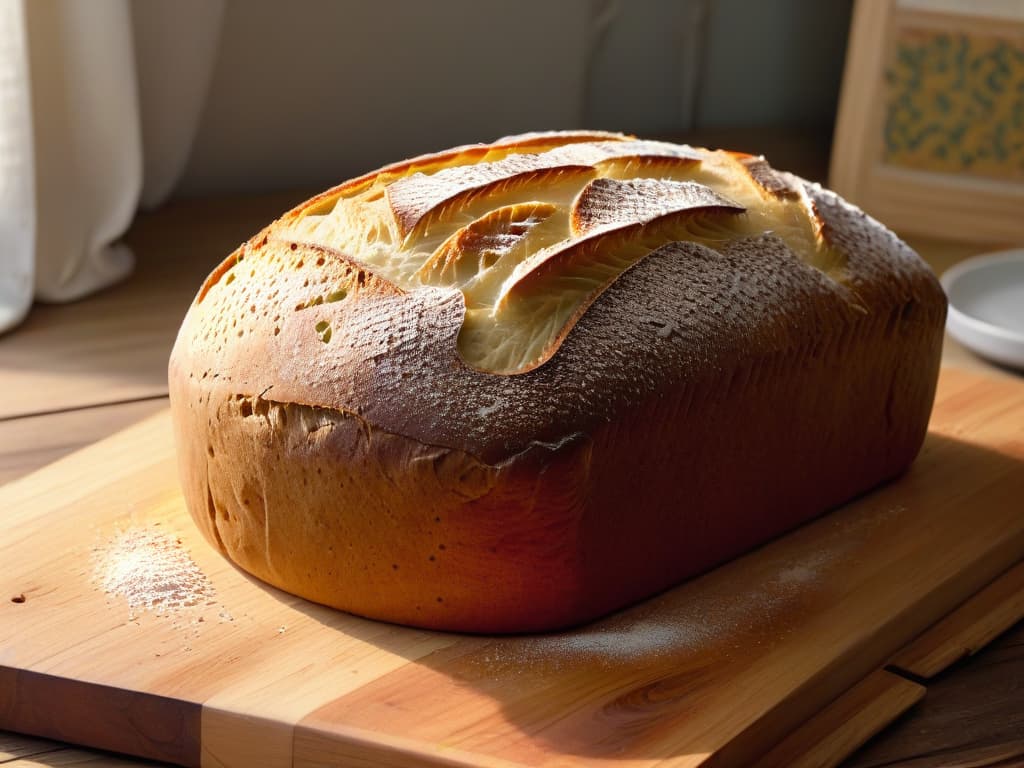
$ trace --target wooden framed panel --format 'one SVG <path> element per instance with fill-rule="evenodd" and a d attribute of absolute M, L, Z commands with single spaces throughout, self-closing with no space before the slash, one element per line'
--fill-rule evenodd
<path fill-rule="evenodd" d="M 1024 3 L 1013 0 L 860 0 L 855 8 L 831 161 L 830 182 L 835 190 L 897 230 L 975 241 L 1011 242 L 1024 240 Z"/>

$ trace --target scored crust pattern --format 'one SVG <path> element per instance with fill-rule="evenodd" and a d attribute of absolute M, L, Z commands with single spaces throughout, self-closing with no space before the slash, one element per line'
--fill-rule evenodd
<path fill-rule="evenodd" d="M 820 235 L 820 223 L 801 188 L 770 169 L 761 158 L 617 136 L 601 136 L 597 140 L 515 144 L 468 157 L 460 155 L 426 169 L 384 172 L 371 181 L 316 201 L 281 226 L 274 236 L 331 248 L 407 293 L 429 286 L 460 290 L 467 306 L 457 345 L 462 359 L 477 370 L 498 374 L 520 374 L 546 363 L 594 300 L 629 267 L 666 242 L 691 241 L 719 250 L 734 239 L 774 233 L 805 261 L 835 277 L 842 271 L 842 259 Z"/>
<path fill-rule="evenodd" d="M 357 416 L 365 425 L 501 463 L 534 444 L 556 444 L 598 423 L 609 423 L 628 406 L 701 373 L 729 366 L 740 349 L 746 358 L 804 345 L 811 328 L 824 345 L 847 325 L 872 322 L 912 302 L 936 303 L 932 277 L 913 253 L 886 229 L 820 187 L 773 170 L 759 157 L 632 141 L 606 134 L 545 134 L 465 147 L 395 165 L 355 179 L 297 206 L 240 247 L 207 278 L 181 329 L 171 363 L 171 380 L 187 380 L 203 400 L 233 397 L 237 394 L 334 410 Z M 449 186 L 448 198 L 432 192 L 434 208 L 461 194 L 458 210 L 428 210 L 401 236 L 388 191 L 398 180 L 417 183 L 466 164 L 493 164 L 508 156 L 557 153 L 563 158 L 583 147 L 622 144 L 611 165 L 583 148 L 564 166 L 530 159 L 531 172 L 553 173 L 555 182 L 483 194 Z M 512 343 L 526 339 L 538 351 L 531 359 Z"/>

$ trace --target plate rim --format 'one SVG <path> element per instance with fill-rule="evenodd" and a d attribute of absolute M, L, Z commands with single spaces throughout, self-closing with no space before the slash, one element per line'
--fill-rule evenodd
<path fill-rule="evenodd" d="M 951 267 L 941 276 L 940 281 L 947 297 L 949 318 L 955 320 L 976 332 L 995 337 L 1002 341 L 1021 346 L 1019 363 L 1024 363 L 1024 333 L 981 319 L 963 310 L 954 303 L 952 292 L 953 286 L 967 274 L 1003 263 L 1020 263 L 1024 268 L 1024 248 L 1018 247 L 973 256 Z M 965 342 L 958 334 L 954 333 L 960 341 L 976 350 L 975 345 Z"/>

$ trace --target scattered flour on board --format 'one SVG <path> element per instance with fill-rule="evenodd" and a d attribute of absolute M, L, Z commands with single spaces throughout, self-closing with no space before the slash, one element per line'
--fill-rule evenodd
<path fill-rule="evenodd" d="M 759 583 L 752 584 L 729 578 L 729 571 L 712 572 L 682 598 L 673 590 L 596 623 L 568 632 L 496 640 L 481 651 L 475 662 L 484 672 L 500 675 L 538 669 L 554 671 L 597 666 L 644 665 L 669 657 L 685 657 L 701 650 L 724 656 L 738 652 L 749 653 L 750 642 L 772 644 L 797 629 L 799 620 L 807 613 L 799 608 L 802 601 L 812 598 L 824 581 L 825 574 L 849 560 L 856 559 L 863 543 L 875 530 L 907 510 L 900 506 L 834 522 L 828 532 L 816 538 L 815 547 L 797 557 L 769 562 Z"/>
<path fill-rule="evenodd" d="M 183 546 L 180 538 L 146 526 L 135 526 L 118 530 L 107 540 L 94 546 L 92 554 L 92 580 L 106 594 L 125 599 L 129 610 L 128 621 L 136 621 L 140 613 L 148 611 L 160 616 L 174 616 L 172 625 L 193 637 L 198 636 L 200 626 L 207 621 L 202 612 L 211 606 L 216 606 L 214 587 Z M 219 622 L 233 621 L 233 616 L 221 605 L 218 615 Z"/>
<path fill-rule="evenodd" d="M 161 614 L 188 607 L 198 606 L 213 596 L 213 586 L 182 546 L 178 538 L 145 527 L 134 527 L 119 531 L 104 545 L 94 549 L 94 579 L 105 592 L 125 598 L 131 610 L 149 610 Z"/>

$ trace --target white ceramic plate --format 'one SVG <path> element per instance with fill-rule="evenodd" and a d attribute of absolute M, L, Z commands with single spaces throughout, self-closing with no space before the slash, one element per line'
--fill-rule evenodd
<path fill-rule="evenodd" d="M 947 329 L 953 337 L 980 355 L 993 361 L 1024 370 L 1024 249 L 1014 249 L 971 258 L 946 271 L 941 280 L 949 300 Z"/>

